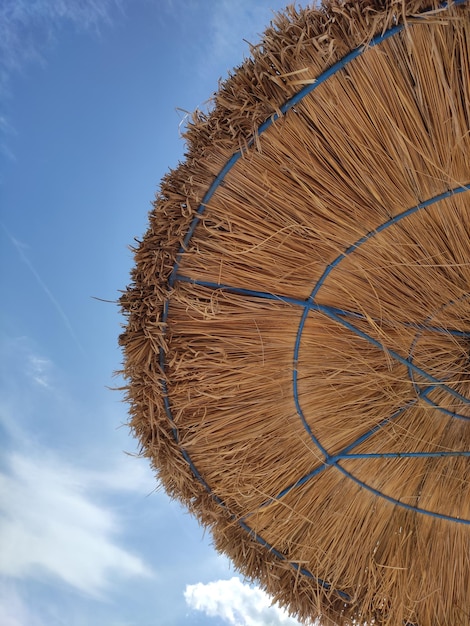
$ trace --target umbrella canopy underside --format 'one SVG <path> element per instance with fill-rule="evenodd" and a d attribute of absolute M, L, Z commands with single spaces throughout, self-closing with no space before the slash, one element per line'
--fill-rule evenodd
<path fill-rule="evenodd" d="M 132 282 L 119 300 L 127 320 L 121 340 L 132 429 L 169 495 L 178 499 L 211 530 L 216 548 L 230 557 L 241 573 L 256 581 L 300 619 L 325 624 L 470 625 L 470 48 L 470 2 L 442 3 L 428 1 L 330 0 L 319 8 L 289 9 L 277 16 L 249 57 L 219 88 L 211 112 L 195 114 L 187 131 L 186 161 L 164 178 L 149 218 L 149 229 L 136 247 Z"/>

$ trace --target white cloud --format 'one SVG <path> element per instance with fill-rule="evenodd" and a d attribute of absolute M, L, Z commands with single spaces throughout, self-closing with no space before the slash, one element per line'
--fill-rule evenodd
<path fill-rule="evenodd" d="M 204 612 L 208 617 L 219 617 L 231 625 L 236 626 L 296 626 L 299 622 L 288 615 L 286 611 L 277 606 L 272 604 L 272 600 L 267 594 L 257 587 L 253 588 L 241 582 L 239 578 L 234 577 L 229 580 L 220 580 L 206 584 L 198 583 L 194 585 L 187 585 L 185 592 L 185 599 L 188 606 L 195 610 Z"/>
<path fill-rule="evenodd" d="M 158 485 L 146 458 L 138 458 L 134 455 L 121 453 L 119 457 L 119 464 L 113 467 L 107 469 L 93 470 L 82 470 L 81 472 L 87 483 L 97 489 L 104 490 L 108 492 L 132 492 L 140 494 L 150 494 L 158 489 Z"/>
<path fill-rule="evenodd" d="M 49 374 L 52 364 L 50 360 L 33 354 L 28 354 L 28 364 L 29 374 L 34 382 L 45 389 L 50 389 Z"/>
<path fill-rule="evenodd" d="M 141 559 L 119 545 L 119 520 L 113 512 L 100 504 L 91 496 L 101 485 L 93 480 L 99 475 L 79 470 L 42 451 L 30 458 L 23 454 L 11 454 L 8 460 L 8 469 L 0 474 L 0 574 L 7 577 L 22 579 L 30 577 L 34 578 L 55 577 L 92 596 L 103 596 L 116 579 L 151 575 L 150 570 Z"/>
<path fill-rule="evenodd" d="M 3 626 L 45 626 L 45 623 L 29 609 L 26 603 L 19 593 L 15 586 L 3 581 L 0 585 L 0 624 Z"/>

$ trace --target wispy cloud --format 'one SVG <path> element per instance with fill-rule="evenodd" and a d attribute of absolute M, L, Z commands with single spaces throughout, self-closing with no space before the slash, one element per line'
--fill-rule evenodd
<path fill-rule="evenodd" d="M 108 508 L 99 503 L 97 492 L 104 485 L 97 485 L 93 480 L 98 474 L 83 471 L 41 449 L 31 456 L 20 453 L 9 454 L 5 470 L 0 475 L 0 575 L 15 579 L 54 577 L 89 595 L 99 597 L 106 594 L 116 580 L 124 578 L 150 576 L 151 572 L 142 559 L 122 547 L 119 540 L 120 522 L 116 515 Z"/>
<path fill-rule="evenodd" d="M 243 59 L 240 52 L 242 48 L 245 54 L 249 53 L 248 42 L 255 45 L 259 40 L 260 36 L 268 25 L 274 14 L 267 3 L 257 3 L 250 0 L 240 0 L 236 2 L 232 0 L 222 0 L 212 5 L 210 30 L 211 35 L 207 41 L 207 49 L 204 56 L 203 72 L 207 74 L 213 73 L 215 66 L 222 64 L 227 65 L 228 70 L 234 59 L 238 59 L 239 64 Z M 273 3 L 279 4 L 278 0 Z"/>
<path fill-rule="evenodd" d="M 155 576 L 142 556 L 128 548 L 130 513 L 126 506 L 133 494 L 139 498 L 154 491 L 155 481 L 145 461 L 124 454 L 108 441 L 107 434 L 100 431 L 100 455 L 96 456 L 91 450 L 94 436 L 92 432 L 85 447 L 76 444 L 73 457 L 66 457 L 58 449 L 58 434 L 66 414 L 68 423 L 67 450 L 84 423 L 73 398 L 51 359 L 38 352 L 27 338 L 8 339 L 0 337 L 0 424 L 2 428 L 3 453 L 0 462 L 0 625 L 31 626 L 20 598 L 28 581 L 48 582 L 53 588 L 66 583 L 72 588 L 95 598 L 108 598 L 123 583 Z M 6 601 L 8 584 L 17 593 L 14 606 Z"/>
<path fill-rule="evenodd" d="M 102 21 L 109 21 L 112 8 L 121 5 L 120 0 L 80 0 L 79 2 L 67 0 L 3 0 L 0 4 L 0 88 L 4 85 L 11 72 L 21 70 L 24 64 L 32 60 L 42 60 L 44 51 L 53 39 L 57 30 L 66 22 L 70 23 L 81 29 L 97 29 Z"/>
<path fill-rule="evenodd" d="M 0 105 L 4 111 L 0 110 L 0 153 L 9 160 L 15 161 L 16 157 L 10 146 L 8 137 L 16 131 L 5 113 L 4 104 L 10 96 L 10 79 L 14 74 L 21 73 L 32 63 L 45 63 L 49 52 L 63 26 L 71 25 L 78 30 L 98 33 L 101 25 L 112 21 L 113 10 L 120 8 L 125 0 L 0 0 Z"/>
<path fill-rule="evenodd" d="M 19 446 L 24 446 L 27 439 L 25 432 L 32 424 L 37 423 L 37 415 L 43 402 L 48 403 L 50 399 L 57 400 L 60 394 L 55 388 L 57 372 L 54 363 L 34 346 L 32 341 L 23 336 L 13 337 L 0 333 L 0 425 L 5 434 Z M 52 406 L 49 402 L 47 414 L 51 413 Z M 43 427 L 45 422 L 43 414 L 42 419 Z"/>
<path fill-rule="evenodd" d="M 18 591 L 15 584 L 1 579 L 0 584 L 0 624 L 3 626 L 45 626 L 45 624 L 38 615 L 34 614 Z"/>
<path fill-rule="evenodd" d="M 200 583 L 193 585 L 187 585 L 185 592 L 185 599 L 188 606 L 195 610 L 204 612 L 208 617 L 218 617 L 222 619 L 228 624 L 235 626 L 298 626 L 298 621 L 289 616 L 286 611 L 277 606 L 272 604 L 272 599 L 259 588 L 253 588 L 241 582 L 239 578 L 234 577 L 229 580 L 219 580 L 206 584 Z"/>
<path fill-rule="evenodd" d="M 29 354 L 28 357 L 29 373 L 34 383 L 46 389 L 50 388 L 49 376 L 49 372 L 53 363 L 47 359 L 33 354 Z"/>
<path fill-rule="evenodd" d="M 85 353 L 84 349 L 77 336 L 67 315 L 62 307 L 36 269 L 26 253 L 27 246 L 14 237 L 3 224 L 2 226 L 4 231 L 20 257 L 20 259 L 24 262 L 51 303 L 80 351 Z"/>
<path fill-rule="evenodd" d="M 5 115 L 0 114 L 0 138 L 3 137 L 7 138 L 16 135 L 16 131 Z M 0 140 L 0 153 L 9 161 L 16 161 L 16 157 L 9 147 L 5 140 Z M 2 90 L 1 86 L 2 82 L 2 73 L 0 68 L 0 96 L 1 98 Z M 2 179 L 0 176 L 0 184 L 2 183 Z M 1 26 L 0 29 L 1 32 Z"/>

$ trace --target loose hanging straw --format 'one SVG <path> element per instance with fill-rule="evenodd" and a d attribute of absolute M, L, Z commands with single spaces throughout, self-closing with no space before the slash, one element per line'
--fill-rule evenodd
<path fill-rule="evenodd" d="M 330 624 L 470 626 L 470 1 L 329 0 L 319 8 L 289 9 L 278 15 L 249 59 L 219 88 L 210 114 L 195 114 L 186 134 L 188 149 L 185 162 L 163 179 L 146 235 L 136 248 L 132 283 L 120 299 L 127 323 L 121 338 L 131 427 L 163 486 L 212 531 L 215 546 L 300 620 Z"/>

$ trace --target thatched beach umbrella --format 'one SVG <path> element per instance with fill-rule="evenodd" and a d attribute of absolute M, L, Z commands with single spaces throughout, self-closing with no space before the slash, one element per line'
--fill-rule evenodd
<path fill-rule="evenodd" d="M 435 0 L 328 0 L 321 8 L 293 9 L 277 16 L 251 57 L 219 88 L 211 113 L 195 115 L 187 131 L 188 152 L 185 162 L 163 179 L 145 236 L 136 249 L 132 283 L 120 299 L 127 323 L 121 339 L 132 429 L 168 493 L 183 502 L 212 533 L 217 549 L 228 555 L 243 574 L 255 580 L 300 619 L 319 619 L 322 624 L 470 625 L 470 1 L 439 3 Z"/>

